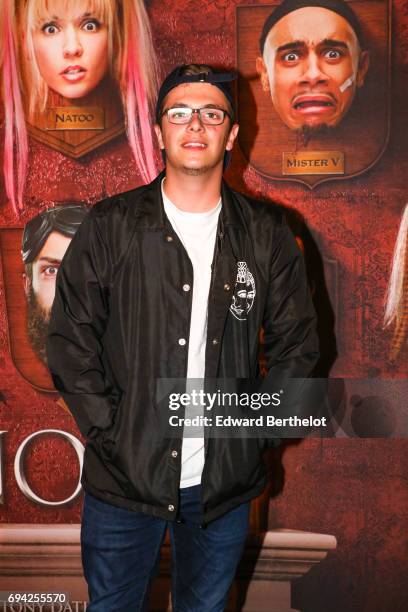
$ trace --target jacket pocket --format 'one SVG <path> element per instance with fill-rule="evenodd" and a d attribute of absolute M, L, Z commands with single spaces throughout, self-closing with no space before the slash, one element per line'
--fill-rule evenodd
<path fill-rule="evenodd" d="M 112 422 L 109 427 L 101 431 L 97 438 L 98 446 L 103 457 L 107 459 L 111 459 L 117 442 L 118 434 L 123 413 L 122 409 L 125 399 L 125 393 L 122 394 L 119 404 L 113 409 Z"/>

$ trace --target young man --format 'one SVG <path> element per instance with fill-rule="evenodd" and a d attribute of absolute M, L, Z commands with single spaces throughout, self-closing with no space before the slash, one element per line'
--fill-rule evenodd
<path fill-rule="evenodd" d="M 82 479 L 85 495 L 81 539 L 85 577 L 89 583 L 90 611 L 145 610 L 148 585 L 155 568 L 166 526 L 170 529 L 173 559 L 173 609 L 178 612 L 219 612 L 224 609 L 229 588 L 246 540 L 250 499 L 260 494 L 267 481 L 261 456 L 266 440 L 165 436 L 160 425 L 163 414 L 156 405 L 155 391 L 157 379 L 254 378 L 258 373 L 259 328 L 264 327 L 267 366 L 271 377 L 308 376 L 317 358 L 315 318 L 308 291 L 302 256 L 283 218 L 272 205 L 253 201 L 231 190 L 222 180 L 223 167 L 238 132 L 233 106 L 230 73 L 218 73 L 207 66 L 190 65 L 177 68 L 162 82 L 157 105 L 156 132 L 166 163 L 165 172 L 149 185 L 96 204 L 77 234 L 59 270 L 48 344 L 49 367 L 54 381 L 74 415 L 87 441 Z"/>

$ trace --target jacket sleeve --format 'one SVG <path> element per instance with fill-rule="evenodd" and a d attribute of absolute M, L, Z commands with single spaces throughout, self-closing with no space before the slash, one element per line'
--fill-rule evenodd
<path fill-rule="evenodd" d="M 270 267 L 269 285 L 263 321 L 264 335 L 264 350 L 269 380 L 278 384 L 290 378 L 304 378 L 310 376 L 319 356 L 316 328 L 316 317 L 308 286 L 304 258 L 283 216 L 282 222 L 276 233 L 276 243 L 272 256 Z"/>
<path fill-rule="evenodd" d="M 307 398 L 313 396 L 309 388 L 314 383 L 298 379 L 304 379 L 311 375 L 319 356 L 316 328 L 316 317 L 308 286 L 304 258 L 283 216 L 283 218 L 275 239 L 276 243 L 271 260 L 268 291 L 263 321 L 264 335 L 264 351 L 267 369 L 267 375 L 262 387 L 273 393 L 283 388 L 285 393 L 281 416 L 302 415 L 308 403 Z M 265 446 L 274 447 L 279 446 L 282 437 L 296 437 L 296 432 L 292 429 L 283 430 L 277 429 L 276 437 L 271 437 L 271 429 Z M 299 380 L 290 382 L 291 377 Z M 301 432 L 298 437 L 303 436 L 305 432 Z"/>
<path fill-rule="evenodd" d="M 109 251 L 98 224 L 98 218 L 93 208 L 83 222 L 69 245 L 57 274 L 55 297 L 52 308 L 46 345 L 48 365 L 55 387 L 61 394 L 73 415 L 83 436 L 87 438 L 97 437 L 99 431 L 108 428 L 112 421 L 112 398 L 115 394 L 112 384 L 107 380 L 101 357 L 103 348 L 101 341 L 106 326 L 109 313 L 109 286 L 108 275 L 111 268 Z"/>

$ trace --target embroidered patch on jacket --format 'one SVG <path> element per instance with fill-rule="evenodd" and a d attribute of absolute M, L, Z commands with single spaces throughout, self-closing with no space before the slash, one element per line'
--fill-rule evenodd
<path fill-rule="evenodd" d="M 253 306 L 255 295 L 256 295 L 255 282 L 253 275 L 249 270 L 246 262 L 241 261 L 237 263 L 238 268 L 236 282 L 230 308 L 231 313 L 233 314 L 235 318 L 242 321 L 247 319 L 247 315 Z"/>

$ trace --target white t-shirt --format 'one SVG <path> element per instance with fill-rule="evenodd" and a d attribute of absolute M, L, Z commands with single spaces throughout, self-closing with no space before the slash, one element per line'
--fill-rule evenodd
<path fill-rule="evenodd" d="M 211 277 L 211 266 L 213 258 L 218 219 L 221 208 L 221 197 L 216 207 L 209 211 L 196 213 L 183 211 L 178 208 L 169 200 L 164 191 L 163 180 L 162 185 L 162 193 L 165 213 L 184 247 L 192 264 L 194 277 L 188 355 L 187 379 L 203 379 L 205 374 L 205 360 L 208 306 L 208 300 Z M 182 446 L 181 471 L 180 488 L 190 487 L 200 484 L 204 463 L 204 437 L 183 437 Z M 190 416 L 189 410 L 186 406 L 186 416 Z M 191 390 L 187 381 L 187 392 Z M 195 434 L 200 432 L 195 428 Z"/>

